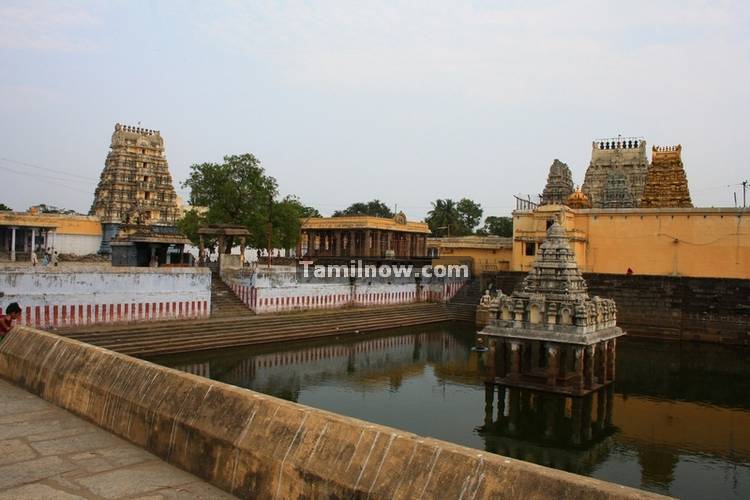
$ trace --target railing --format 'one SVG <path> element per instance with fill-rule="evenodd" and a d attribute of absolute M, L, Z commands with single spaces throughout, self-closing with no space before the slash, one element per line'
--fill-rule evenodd
<path fill-rule="evenodd" d="M 530 195 L 527 195 L 527 199 L 521 198 L 515 195 L 514 196 L 516 203 L 516 210 L 521 211 L 533 211 L 537 209 L 539 205 L 539 203 L 531 201 Z"/>

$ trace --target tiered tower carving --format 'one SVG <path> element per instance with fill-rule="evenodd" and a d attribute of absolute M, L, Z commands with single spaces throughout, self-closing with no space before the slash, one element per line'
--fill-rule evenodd
<path fill-rule="evenodd" d="M 108 251 L 108 241 L 116 236 L 121 223 L 173 226 L 179 217 L 179 211 L 176 196 L 164 151 L 164 142 L 159 131 L 124 125 L 117 123 L 112 136 L 110 150 L 107 156 L 104 169 L 101 174 L 90 213 L 101 218 L 104 232 L 102 250 Z"/>
<path fill-rule="evenodd" d="M 542 195 L 542 204 L 565 204 L 569 196 L 573 193 L 574 187 L 571 170 L 567 165 L 556 158 L 550 167 L 546 185 Z"/>
<path fill-rule="evenodd" d="M 688 208 L 693 206 L 691 201 L 686 174 L 681 158 L 681 145 L 664 147 L 654 146 L 652 150 L 652 162 L 647 174 L 641 206 L 645 208 Z"/>
<path fill-rule="evenodd" d="M 593 208 L 633 208 L 639 206 L 642 197 L 648 166 L 646 151 L 646 141 L 641 138 L 631 137 L 627 138 L 620 137 L 615 138 L 595 140 L 592 144 L 592 152 L 590 164 L 586 172 L 582 190 L 586 194 Z M 608 188 L 606 198 L 604 188 Z"/>

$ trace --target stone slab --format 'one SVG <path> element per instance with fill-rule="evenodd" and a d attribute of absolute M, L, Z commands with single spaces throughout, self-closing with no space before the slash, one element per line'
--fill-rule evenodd
<path fill-rule="evenodd" d="M 229 499 L 234 497 L 188 473 L 165 462 L 148 452 L 5 381 L 0 380 L 0 500 L 48 499 L 63 500 L 148 497 L 168 499 Z"/>

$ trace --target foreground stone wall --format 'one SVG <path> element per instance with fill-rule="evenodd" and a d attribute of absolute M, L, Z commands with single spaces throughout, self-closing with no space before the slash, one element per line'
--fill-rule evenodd
<path fill-rule="evenodd" d="M 739 345 L 750 345 L 750 280 L 715 278 L 704 278 L 602 274 L 584 274 L 590 294 L 614 299 L 617 305 L 617 322 L 629 335 L 674 340 L 692 340 Z M 522 272 L 486 273 L 482 278 L 483 287 L 492 282 L 505 293 L 510 293 L 527 274 Z"/>
<path fill-rule="evenodd" d="M 23 310 L 20 324 L 43 328 L 49 328 L 102 323 L 200 317 L 208 316 L 210 311 L 210 274 L 207 269 L 189 268 L 139 268 L 135 269 L 106 267 L 93 265 L 71 268 L 38 267 L 8 268 L 0 269 L 0 313 L 9 303 L 18 302 Z"/>
<path fill-rule="evenodd" d="M 18 326 L 0 345 L 0 376 L 128 440 L 242 498 L 483 498 L 594 498 L 658 498 L 652 494 L 431 439 L 296 404 L 163 367 L 38 330 Z"/>

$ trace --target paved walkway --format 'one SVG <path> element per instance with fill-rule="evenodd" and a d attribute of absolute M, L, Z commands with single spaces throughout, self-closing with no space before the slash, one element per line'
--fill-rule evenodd
<path fill-rule="evenodd" d="M 151 499 L 230 499 L 234 497 L 218 489 L 193 475 L 166 463 L 150 453 L 42 399 L 0 379 L 0 500 L 13 499 L 123 499 L 128 498 Z"/>

